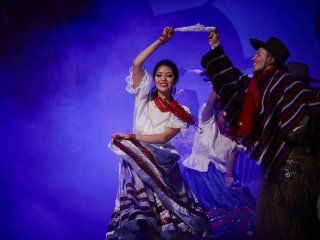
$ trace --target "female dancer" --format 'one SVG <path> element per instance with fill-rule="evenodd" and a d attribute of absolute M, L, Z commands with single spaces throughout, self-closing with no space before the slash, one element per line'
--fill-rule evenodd
<path fill-rule="evenodd" d="M 194 120 L 187 108 L 180 105 L 173 99 L 172 94 L 173 89 L 178 80 L 178 68 L 171 60 L 161 60 L 154 68 L 153 75 L 155 86 L 155 91 L 150 91 L 152 79 L 147 71 L 143 69 L 143 64 L 154 51 L 173 36 L 173 31 L 172 27 L 166 27 L 161 36 L 144 50 L 135 58 L 130 75 L 126 79 L 128 83 L 126 90 L 135 96 L 134 125 L 133 134 L 115 133 L 109 146 L 120 158 L 119 185 L 114 212 L 111 218 L 107 233 L 107 239 L 156 239 L 160 238 L 169 239 L 182 239 L 187 235 L 203 236 L 208 228 L 207 219 L 202 209 L 190 191 L 185 185 L 178 166 L 179 154 L 170 143 L 170 139 L 180 132 L 184 132 L 189 124 L 195 124 Z"/>
<path fill-rule="evenodd" d="M 224 120 L 223 111 L 220 111 L 216 93 L 213 90 L 207 102 L 201 106 L 199 113 L 199 125 L 203 130 L 202 134 L 196 133 L 191 155 L 184 160 L 182 164 L 184 165 L 183 174 L 197 198 L 209 217 L 210 223 L 214 231 L 214 236 L 223 239 L 249 239 L 253 233 L 253 217 L 255 202 L 253 197 L 246 188 L 239 187 L 239 184 L 235 184 L 233 171 L 238 152 L 235 142 L 230 139 L 230 132 L 226 126 L 226 121 Z"/>

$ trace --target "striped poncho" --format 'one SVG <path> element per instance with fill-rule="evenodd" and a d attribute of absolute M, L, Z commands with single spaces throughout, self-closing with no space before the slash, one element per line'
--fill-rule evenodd
<path fill-rule="evenodd" d="M 286 141 L 286 136 L 302 119 L 305 114 L 320 113 L 320 101 L 314 95 L 310 89 L 300 81 L 296 80 L 293 76 L 281 70 L 276 69 L 261 80 L 260 87 L 260 108 L 254 123 L 254 137 L 249 146 L 247 142 L 243 142 L 250 150 L 250 157 L 263 167 L 264 170 L 268 172 L 271 167 L 278 169 L 285 161 L 291 150 L 290 146 Z M 220 98 L 221 105 L 226 113 L 226 118 L 229 122 L 231 129 L 236 127 L 238 118 L 244 102 L 246 92 L 251 78 L 241 72 L 239 69 L 235 68 L 230 60 L 225 54 L 223 49 L 220 45 L 203 56 L 201 63 L 210 77 L 216 91 Z"/>

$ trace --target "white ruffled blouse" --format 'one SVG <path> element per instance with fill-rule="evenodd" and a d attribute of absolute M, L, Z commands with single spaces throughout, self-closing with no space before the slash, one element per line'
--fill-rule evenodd
<path fill-rule="evenodd" d="M 150 90 L 152 79 L 149 73 L 145 69 L 142 81 L 138 87 L 134 88 L 133 87 L 132 70 L 130 68 L 129 75 L 126 79 L 127 84 L 126 91 L 134 95 L 135 99 L 134 113 L 133 122 L 133 132 L 136 134 L 157 134 L 162 133 L 165 129 L 165 127 L 172 128 L 179 128 L 182 134 L 185 134 L 188 124 L 178 118 L 170 112 L 162 112 L 158 109 L 153 101 L 148 101 L 148 97 Z M 190 112 L 187 107 L 183 106 L 186 111 Z M 170 142 L 167 142 L 166 145 L 171 144 Z"/>
<path fill-rule="evenodd" d="M 212 163 L 214 164 L 216 168 L 222 172 L 226 172 L 226 161 L 228 157 L 234 149 L 236 147 L 236 143 L 225 136 L 221 134 L 215 120 L 213 115 L 208 121 L 199 123 L 199 127 L 203 128 L 203 133 L 196 132 L 192 149 L 191 155 L 185 159 L 182 163 L 185 167 L 196 170 L 202 172 L 207 172 L 209 164 Z M 201 116 L 206 104 L 203 104 L 199 112 L 199 119 L 201 119 Z"/>

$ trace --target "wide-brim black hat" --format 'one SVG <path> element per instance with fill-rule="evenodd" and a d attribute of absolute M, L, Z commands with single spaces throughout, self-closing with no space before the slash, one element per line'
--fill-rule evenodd
<path fill-rule="evenodd" d="M 259 48 L 263 48 L 270 52 L 277 62 L 284 70 L 288 71 L 288 69 L 285 63 L 287 59 L 288 59 L 290 55 L 289 51 L 283 42 L 278 39 L 274 37 L 271 37 L 265 42 L 262 41 L 257 39 L 252 39 L 251 37 L 250 42 L 252 46 L 253 46 L 255 50 L 258 50 Z"/>
<path fill-rule="evenodd" d="M 295 77 L 304 82 L 307 84 L 314 83 L 319 83 L 320 81 L 320 80 L 315 79 L 310 77 L 309 71 L 309 67 L 307 64 L 300 62 L 296 61 L 292 61 L 287 64 L 287 68 L 288 67 L 290 73 Z"/>

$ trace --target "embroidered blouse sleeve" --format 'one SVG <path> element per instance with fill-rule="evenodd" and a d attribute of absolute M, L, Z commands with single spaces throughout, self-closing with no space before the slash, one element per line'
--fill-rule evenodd
<path fill-rule="evenodd" d="M 127 82 L 126 88 L 125 88 L 127 92 L 132 94 L 139 98 L 140 99 L 147 96 L 150 90 L 151 82 L 151 77 L 149 73 L 144 69 L 143 72 L 143 78 L 139 86 L 135 88 L 133 88 L 132 72 L 133 74 L 132 67 L 129 70 L 129 74 L 126 78 L 126 82 Z"/>
<path fill-rule="evenodd" d="M 179 128 L 181 133 L 183 137 L 185 137 L 187 128 L 190 126 L 185 122 L 181 120 L 177 117 L 174 115 L 172 115 L 171 118 L 166 121 L 165 126 L 165 127 L 172 128 Z M 185 106 L 183 106 L 184 109 L 189 113 L 190 113 L 190 109 Z"/>

